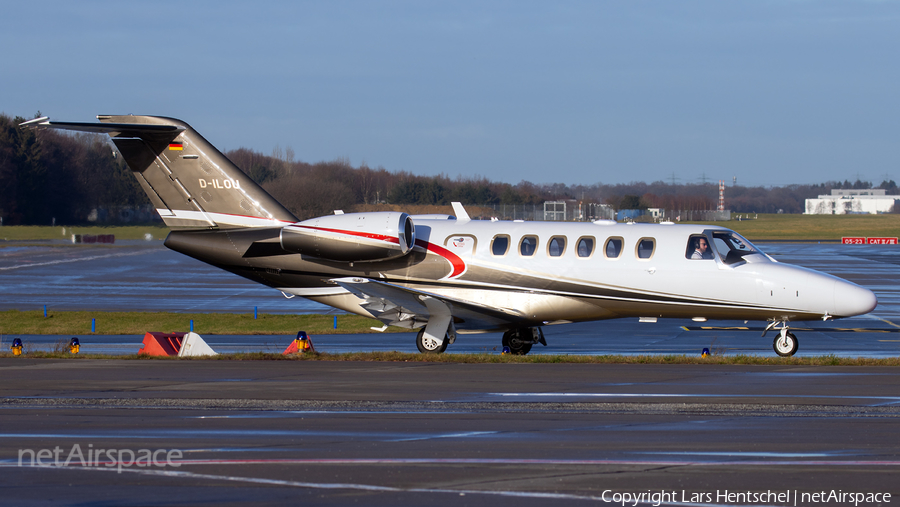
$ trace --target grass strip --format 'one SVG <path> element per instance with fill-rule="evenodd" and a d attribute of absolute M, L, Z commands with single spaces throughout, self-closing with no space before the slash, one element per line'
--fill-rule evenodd
<path fill-rule="evenodd" d="M 201 335 L 294 335 L 301 329 L 311 334 L 336 334 L 375 333 L 369 328 L 383 326 L 380 321 L 350 314 L 335 315 L 313 314 L 259 314 L 255 320 L 253 314 L 209 313 L 117 312 L 89 311 L 50 311 L 45 319 L 42 310 L 32 311 L 9 310 L 0 312 L 0 335 L 6 343 L 8 337 L 23 334 L 48 335 L 88 335 L 92 334 L 113 335 L 143 334 L 149 331 L 174 332 L 190 332 L 190 321 L 194 320 L 194 331 Z M 92 319 L 96 320 L 96 333 L 91 333 Z M 409 331 L 405 329 L 391 327 L 388 331 Z M 335 329 L 335 317 L 338 323 Z"/>
<path fill-rule="evenodd" d="M 850 358 L 831 355 L 808 357 L 791 357 L 740 355 L 714 355 L 706 357 L 691 355 L 547 355 L 539 354 L 522 356 L 480 353 L 476 354 L 423 354 L 398 352 L 314 353 L 288 355 L 259 352 L 224 354 L 208 357 L 182 357 L 131 355 L 83 354 L 74 355 L 61 351 L 35 351 L 16 358 L 90 360 L 139 360 L 196 361 L 333 361 L 374 362 L 456 363 L 461 364 L 679 364 L 740 365 L 795 366 L 900 366 L 900 357 L 882 358 Z M 1 352 L 0 358 L 13 358 L 10 352 Z"/>
<path fill-rule="evenodd" d="M 722 226 L 733 230 L 752 241 L 777 240 L 815 240 L 838 241 L 843 237 L 897 237 L 900 229 L 900 214 L 870 215 L 811 215 L 789 214 L 749 214 L 750 220 L 736 220 L 716 222 L 695 222 L 716 226 Z"/>

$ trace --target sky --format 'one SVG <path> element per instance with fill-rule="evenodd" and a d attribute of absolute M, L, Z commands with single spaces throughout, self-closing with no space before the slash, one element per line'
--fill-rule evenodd
<path fill-rule="evenodd" d="M 340 159 L 394 171 L 519 183 L 612 184 L 636 181 L 688 183 L 723 180 L 753 187 L 830 181 L 900 179 L 900 2 L 886 1 L 487 1 L 377 1 L 255 2 L 223 0 L 178 2 L 58 1 L 27 2 L 0 0 L 0 113 L 31 118 L 38 112 L 60 121 L 91 121 L 97 114 L 143 114 L 175 117 L 187 122 L 222 151 L 244 147 L 267 154 L 291 148 L 297 160 L 312 162 Z"/>

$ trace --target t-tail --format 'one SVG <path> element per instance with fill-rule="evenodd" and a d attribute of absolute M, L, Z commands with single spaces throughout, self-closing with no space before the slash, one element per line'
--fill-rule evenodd
<path fill-rule="evenodd" d="M 166 224 L 173 229 L 218 229 L 256 227 L 280 227 L 297 221 L 296 217 L 260 187 L 218 150 L 185 122 L 168 117 L 126 115 L 122 116 L 101 115 L 97 117 L 100 123 L 51 122 L 46 118 L 40 118 L 20 124 L 27 128 L 51 128 L 108 134 Z"/>

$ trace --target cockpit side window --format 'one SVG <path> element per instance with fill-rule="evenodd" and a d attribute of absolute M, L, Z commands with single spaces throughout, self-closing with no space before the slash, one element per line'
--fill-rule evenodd
<path fill-rule="evenodd" d="M 704 235 L 691 235 L 688 241 L 686 252 L 686 258 L 694 260 L 709 260 L 714 259 L 713 253 L 709 244 L 707 237 Z"/>
<path fill-rule="evenodd" d="M 720 257 L 725 264 L 732 265 L 744 262 L 744 257 L 748 255 L 762 253 L 748 241 L 732 231 L 714 231 L 713 234 L 714 245 Z"/>

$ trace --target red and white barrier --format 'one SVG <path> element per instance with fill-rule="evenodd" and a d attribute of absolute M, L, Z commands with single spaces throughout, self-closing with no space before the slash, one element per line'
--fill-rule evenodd
<path fill-rule="evenodd" d="M 218 354 L 197 334 L 192 332 L 186 333 L 176 333 L 146 332 L 143 342 L 143 346 L 138 353 L 147 355 L 158 356 L 177 356 L 181 357 L 194 356 L 209 356 Z"/>

